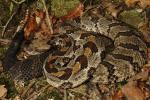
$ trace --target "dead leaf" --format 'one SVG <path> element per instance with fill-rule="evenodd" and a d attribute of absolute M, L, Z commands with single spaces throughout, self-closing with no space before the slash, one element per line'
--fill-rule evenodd
<path fill-rule="evenodd" d="M 138 24 L 138 29 L 142 30 L 149 31 L 149 27 L 145 21 L 145 20 L 141 22 Z"/>
<path fill-rule="evenodd" d="M 144 9 L 149 6 L 150 8 L 150 1 L 148 0 L 139 0 L 139 6 Z"/>
<path fill-rule="evenodd" d="M 106 5 L 106 11 L 107 9 L 108 13 L 111 13 L 109 14 L 115 18 L 117 18 L 119 13 L 121 12 L 122 8 L 118 8 L 117 5 L 115 5 L 111 3 L 106 3 L 105 7 Z"/>
<path fill-rule="evenodd" d="M 113 100 L 121 100 L 121 99 L 124 95 L 120 89 L 118 92 L 117 90 L 117 94 L 116 92 L 114 96 L 113 95 Z"/>
<path fill-rule="evenodd" d="M 20 96 L 16 96 L 13 100 L 21 100 Z"/>
<path fill-rule="evenodd" d="M 148 0 L 125 0 L 125 4 L 129 7 L 133 7 L 137 4 L 139 7 L 140 5 L 140 8 L 144 9 L 149 6 L 150 6 L 150 1 Z"/>
<path fill-rule="evenodd" d="M 150 53 L 150 48 L 148 48 L 148 53 Z"/>
<path fill-rule="evenodd" d="M 123 86 L 121 90 L 122 90 L 123 93 L 127 99 L 128 100 L 144 100 L 144 95 L 142 91 L 137 87 L 137 85 L 136 81 L 132 81 L 128 82 L 125 86 Z"/>
<path fill-rule="evenodd" d="M 136 5 L 135 4 L 140 0 L 125 0 L 125 3 L 128 7 L 132 7 Z"/>
<path fill-rule="evenodd" d="M 40 10 L 38 10 L 34 11 L 31 15 L 30 13 L 30 17 L 28 21 L 27 25 L 24 30 L 26 32 L 24 33 L 25 39 L 28 39 L 31 33 L 33 34 L 40 33 L 38 32 L 42 33 L 47 36 L 51 35 L 49 28 L 46 22 L 45 12 Z M 50 18 L 53 24 L 55 22 L 54 18 L 52 18 L 54 19 Z"/>
<path fill-rule="evenodd" d="M 24 33 L 25 39 L 29 39 L 28 38 L 31 32 L 35 32 L 33 31 L 37 30 L 38 26 L 37 27 L 36 16 L 35 15 L 31 15 L 28 21 L 27 25 L 24 30 L 25 32 Z"/>
<path fill-rule="evenodd" d="M 83 11 L 84 5 L 80 3 L 77 7 L 66 15 L 60 18 L 62 22 L 63 21 L 66 20 L 70 20 L 82 15 L 83 13 Z"/>
<path fill-rule="evenodd" d="M 142 81 L 146 81 L 148 78 L 148 71 L 143 69 L 144 71 L 141 72 L 134 76 L 130 79 L 128 80 L 131 81 L 139 80 Z"/>
<path fill-rule="evenodd" d="M 5 85 L 0 85 L 0 98 L 5 98 L 7 94 L 7 88 L 6 90 Z"/>
<path fill-rule="evenodd" d="M 138 86 L 142 91 L 144 94 L 144 100 L 148 100 L 146 99 L 150 97 L 150 90 L 148 85 L 143 82 L 138 82 Z"/>
<path fill-rule="evenodd" d="M 2 72 L 3 71 L 2 62 L 0 59 L 0 72 Z"/>

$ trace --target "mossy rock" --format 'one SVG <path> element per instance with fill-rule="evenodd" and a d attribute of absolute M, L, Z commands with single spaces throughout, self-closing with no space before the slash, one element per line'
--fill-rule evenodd
<path fill-rule="evenodd" d="M 121 20 L 127 23 L 136 27 L 137 27 L 140 22 L 142 21 L 142 17 L 139 12 L 138 12 L 135 10 L 131 10 L 129 11 L 125 11 L 122 13 L 121 13 L 120 17 L 121 15 Z"/>

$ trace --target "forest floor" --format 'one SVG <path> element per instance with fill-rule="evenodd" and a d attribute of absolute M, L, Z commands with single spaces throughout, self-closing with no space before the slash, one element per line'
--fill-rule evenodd
<path fill-rule="evenodd" d="M 122 98 L 126 98 L 129 100 L 146 100 L 150 99 L 150 75 L 149 77 L 150 69 L 150 63 L 146 64 L 143 68 L 141 72 L 131 78 L 127 83 L 127 84 L 123 85 L 120 82 L 117 88 L 113 88 L 113 87 L 110 88 L 106 85 L 99 85 L 100 95 L 99 94 L 98 96 L 96 92 L 91 95 L 94 97 L 90 97 L 86 92 L 87 92 L 87 88 L 86 84 L 84 84 L 76 88 L 67 90 L 58 89 L 51 86 L 46 82 L 45 77 L 42 77 L 35 80 L 35 79 L 28 81 L 24 84 L 20 83 L 19 84 L 15 84 L 15 82 L 9 78 L 7 74 L 3 72 L 3 68 L 0 61 L 0 99 L 7 100 L 11 98 L 11 99 L 16 100 L 23 100 L 21 99 L 28 100 L 63 100 L 61 99 L 68 100 L 85 100 L 89 99 L 96 100 L 97 98 L 101 98 L 103 100 L 125 100 Z M 18 24 L 24 15 L 24 14 L 26 7 L 25 5 L 24 8 L 20 14 L 16 14 L 12 21 L 11 21 L 7 27 L 4 37 L 0 36 L 0 59 L 1 61 L 3 59 L 5 52 L 7 49 L 11 39 L 15 32 Z M 124 12 L 120 14 L 120 20 L 121 20 L 137 28 L 139 24 L 143 19 L 140 14 L 140 13 L 135 10 L 132 10 L 128 11 L 124 11 Z M 9 19 L 13 14 L 13 12 L 10 13 L 10 7 L 8 4 L 8 2 L 4 2 L 0 1 L 0 10 L 1 14 L 0 19 L 0 33 L 3 33 L 4 28 L 6 24 Z M 142 29 L 139 29 L 143 34 L 147 43 L 150 43 L 150 31 L 140 28 Z M 149 57 L 150 55 L 150 49 L 148 49 L 149 53 Z M 13 11 L 15 12 L 15 8 Z"/>

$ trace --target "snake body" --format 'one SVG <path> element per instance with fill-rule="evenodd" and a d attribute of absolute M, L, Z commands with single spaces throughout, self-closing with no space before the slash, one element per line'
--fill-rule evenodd
<path fill-rule="evenodd" d="M 48 43 L 52 47 L 58 48 L 56 49 L 50 50 L 38 55 L 31 56 L 27 59 L 22 61 L 14 60 L 12 62 L 11 67 L 8 68 L 8 56 L 5 57 L 4 62 L 4 68 L 10 73 L 13 78 L 20 80 L 26 80 L 41 76 L 43 69 L 46 76 L 48 83 L 55 87 L 72 88 L 82 84 L 83 83 L 88 80 L 95 83 L 109 83 L 109 84 L 122 81 L 127 79 L 139 72 L 142 67 L 147 61 L 147 47 L 144 41 L 141 33 L 131 26 L 120 21 L 113 20 L 109 20 L 102 16 L 97 17 L 99 18 L 91 17 L 82 18 L 80 23 L 75 23 L 80 27 L 77 31 L 73 30 L 73 32 L 69 32 L 52 36 Z M 11 45 L 6 54 L 7 56 L 12 50 L 13 54 L 10 55 L 16 56 L 17 50 L 11 47 L 12 44 L 14 44 L 14 40 Z M 18 48 L 21 43 L 21 39 L 17 42 L 16 48 Z M 9 56 L 9 59 L 11 59 L 12 56 Z"/>

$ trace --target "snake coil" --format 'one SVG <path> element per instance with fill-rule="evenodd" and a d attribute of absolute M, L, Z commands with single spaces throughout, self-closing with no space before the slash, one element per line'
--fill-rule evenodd
<path fill-rule="evenodd" d="M 87 17 L 81 19 L 81 23 L 76 23 L 80 28 L 80 30 L 75 31 L 67 33 L 60 34 L 52 37 L 49 42 L 49 45 L 57 47 L 57 50 L 50 50 L 41 54 L 37 55 L 31 56 L 29 58 L 19 62 L 16 58 L 16 55 L 19 49 L 23 39 L 23 30 L 19 31 L 14 38 L 7 52 L 3 63 L 4 67 L 11 75 L 14 79 L 21 80 L 26 80 L 41 76 L 43 69 L 46 76 L 48 82 L 55 87 L 72 88 L 77 86 L 88 80 L 92 82 L 101 83 L 113 83 L 122 81 L 127 79 L 139 72 L 142 67 L 147 61 L 147 47 L 144 41 L 141 33 L 134 28 L 122 22 L 113 20 L 109 20 L 101 16 L 98 18 Z"/>

